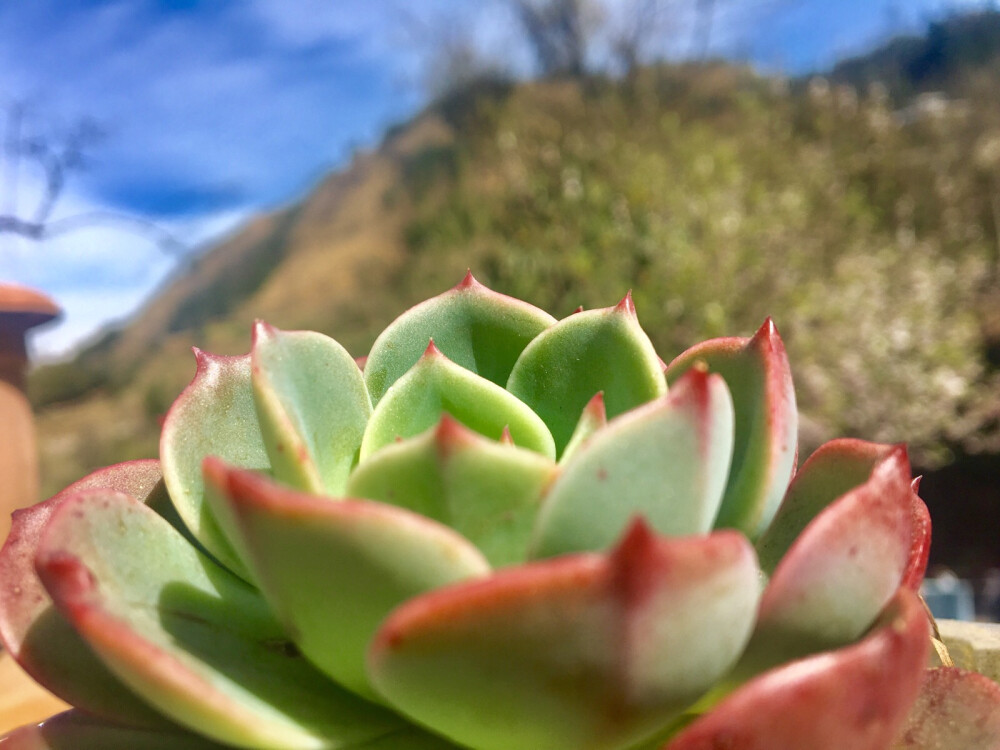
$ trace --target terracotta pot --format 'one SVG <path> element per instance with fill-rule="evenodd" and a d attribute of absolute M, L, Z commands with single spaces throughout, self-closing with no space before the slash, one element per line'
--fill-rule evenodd
<path fill-rule="evenodd" d="M 54 320 L 62 313 L 51 299 L 38 292 L 19 285 L 0 283 L 0 540 L 5 539 L 10 527 L 10 515 L 13 510 L 39 501 L 38 455 L 33 418 L 25 390 L 25 380 L 28 362 L 26 335 L 31 328 Z"/>

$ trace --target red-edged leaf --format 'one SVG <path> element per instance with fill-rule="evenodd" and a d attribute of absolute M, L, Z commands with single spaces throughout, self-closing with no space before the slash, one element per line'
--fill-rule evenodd
<path fill-rule="evenodd" d="M 424 725 L 462 745 L 483 750 L 577 750 L 582 747 L 626 747 L 652 733 L 708 689 L 725 673 L 744 645 L 757 599 L 757 568 L 752 550 L 742 534 L 725 532 L 697 538 L 671 539 L 654 537 L 644 523 L 637 521 L 612 553 L 570 555 L 500 571 L 486 581 L 460 584 L 419 596 L 394 611 L 379 630 L 370 652 L 369 669 L 374 686 L 398 709 Z"/>
<path fill-rule="evenodd" d="M 797 447 L 797 411 L 790 367 L 783 343 L 772 321 L 769 317 L 752 338 L 722 338 L 703 342 L 681 354 L 667 367 L 666 376 L 671 386 L 684 373 L 700 363 L 723 376 L 731 392 L 735 410 L 735 437 L 732 467 L 716 528 L 734 527 L 755 538 L 767 527 L 784 495 L 794 470 Z"/>
<path fill-rule="evenodd" d="M 178 723 L 216 740 L 244 747 L 292 750 L 346 746 L 383 736 L 401 726 L 399 718 L 342 690 L 287 646 L 287 637 L 256 590 L 199 553 L 151 510 L 122 494 L 98 488 L 74 494 L 53 514 L 39 542 L 35 568 L 56 605 L 107 666 L 135 692 Z"/>
<path fill-rule="evenodd" d="M 209 501 L 274 611 L 278 613 L 299 649 L 312 663 L 353 692 L 376 701 L 365 673 L 365 653 L 378 625 L 394 607 L 417 594 L 468 578 L 486 575 L 491 568 L 479 550 L 453 530 L 433 520 L 404 509 L 377 502 L 346 500 L 338 502 L 293 490 L 254 473 L 236 470 L 211 457 L 204 466 Z"/>
<path fill-rule="evenodd" d="M 531 550 L 532 557 L 539 558 L 574 552 L 605 550 L 613 545 L 635 516 L 641 516 L 659 535 L 680 536 L 710 532 L 722 498 L 733 445 L 733 406 L 726 384 L 720 376 L 695 369 L 686 374 L 665 396 L 631 410 L 610 421 L 605 428 L 594 434 L 563 466 L 562 474 L 551 485 L 538 517 Z"/>
<path fill-rule="evenodd" d="M 901 588 L 877 627 L 862 642 L 836 651 L 817 655 L 771 670 L 741 687 L 663 746 L 663 750 L 811 750 L 886 750 L 899 730 L 919 690 L 920 677 L 926 660 L 929 629 L 927 618 L 915 593 Z"/>
<path fill-rule="evenodd" d="M 217 356 L 195 349 L 197 368 L 195 376 L 171 407 L 165 420 L 160 442 L 160 454 L 165 483 L 179 514 L 193 534 L 213 556 L 238 575 L 247 575 L 231 545 L 219 528 L 205 503 L 201 463 L 209 455 L 218 456 L 241 468 L 268 470 L 270 464 L 258 419 L 251 380 L 251 356 L 247 355 L 233 357 Z"/>
<path fill-rule="evenodd" d="M 909 559 L 902 580 L 903 585 L 908 587 L 915 591 L 919 591 L 928 564 L 932 532 L 931 518 L 927 506 L 917 494 L 920 481 L 919 477 L 912 481 L 911 510 L 911 543 Z"/>
<path fill-rule="evenodd" d="M 898 446 L 876 466 L 867 482 L 839 498 L 810 522 L 778 565 L 762 598 L 757 631 L 750 650 L 762 649 L 780 659 L 847 644 L 863 634 L 900 585 L 909 561 L 912 542 L 912 496 L 909 464 L 905 448 Z"/>
<path fill-rule="evenodd" d="M 773 520 L 756 545 L 762 570 L 770 575 L 810 522 L 835 500 L 866 482 L 875 466 L 893 451 L 894 446 L 853 439 L 838 439 L 823 444 L 805 462 L 796 473 Z"/>
<path fill-rule="evenodd" d="M 981 675 L 956 668 L 939 668 L 926 670 L 919 694 L 894 745 L 892 750 L 998 750 L 1000 746 L 1000 685 Z"/>
<path fill-rule="evenodd" d="M 55 511 L 76 494 L 89 489 L 104 488 L 119 491 L 157 508 L 169 511 L 169 499 L 163 489 L 158 460 L 143 460 L 114 465 L 91 474 L 44 502 L 15 512 L 11 531 L 0 555 L 0 634 L 4 647 L 33 679 L 65 701 L 100 716 L 138 724 L 161 724 L 163 719 L 135 696 L 112 675 L 55 607 L 35 572 L 34 561 L 40 535 Z"/>

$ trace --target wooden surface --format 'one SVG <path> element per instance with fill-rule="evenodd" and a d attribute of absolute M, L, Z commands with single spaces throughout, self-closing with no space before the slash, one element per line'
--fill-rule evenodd
<path fill-rule="evenodd" d="M 31 680 L 5 651 L 0 656 L 0 736 L 23 724 L 36 723 L 54 714 L 66 709 L 67 705 L 46 691 Z"/>

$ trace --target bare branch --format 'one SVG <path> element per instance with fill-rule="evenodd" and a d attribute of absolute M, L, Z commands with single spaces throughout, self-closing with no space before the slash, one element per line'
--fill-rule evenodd
<path fill-rule="evenodd" d="M 103 136 L 103 131 L 90 119 L 79 120 L 61 140 L 39 134 L 25 136 L 24 128 L 27 109 L 22 102 L 15 102 L 7 107 L 4 152 L 6 163 L 7 201 L 6 214 L 0 214 L 0 234 L 12 234 L 36 241 L 40 241 L 93 226 L 112 226 L 146 237 L 167 255 L 180 256 L 186 248 L 173 234 L 153 221 L 137 216 L 113 211 L 99 210 L 84 212 L 53 220 L 52 214 L 65 189 L 69 173 L 85 169 L 87 163 L 86 150 Z M 20 178 L 20 166 L 25 158 L 35 162 L 41 170 L 44 178 L 42 189 L 31 219 L 22 217 L 18 209 L 18 185 Z"/>
<path fill-rule="evenodd" d="M 100 226 L 108 226 L 146 237 L 162 251 L 169 255 L 180 257 L 188 247 L 175 236 L 156 222 L 138 216 L 110 211 L 96 210 L 72 215 L 49 221 L 42 222 L 25 220 L 15 216 L 0 215 L 0 234 L 14 234 L 33 240 L 40 241 L 88 228 Z"/>

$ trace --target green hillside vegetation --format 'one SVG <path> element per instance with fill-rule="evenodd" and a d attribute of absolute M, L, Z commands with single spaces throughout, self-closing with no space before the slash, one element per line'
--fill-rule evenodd
<path fill-rule="evenodd" d="M 284 327 L 321 329 L 362 355 L 382 327 L 409 304 L 452 286 L 470 266 L 482 282 L 564 316 L 577 307 L 611 306 L 631 287 L 641 322 L 666 360 L 701 338 L 750 334 L 770 314 L 788 345 L 803 413 L 803 451 L 836 434 L 908 442 L 920 466 L 941 465 L 957 453 L 1000 451 L 1000 385 L 996 354 L 1000 346 L 1000 104 L 992 96 L 906 109 L 881 87 L 834 85 L 819 79 L 801 87 L 730 65 L 648 67 L 626 82 L 598 78 L 473 87 L 440 102 L 290 209 L 262 217 L 201 257 L 191 273 L 179 275 L 130 325 L 67 365 L 36 371 L 31 385 L 40 414 L 45 489 L 50 492 L 102 463 L 155 454 L 158 418 L 193 373 L 192 343 L 223 354 L 246 351 L 254 316 Z"/>

